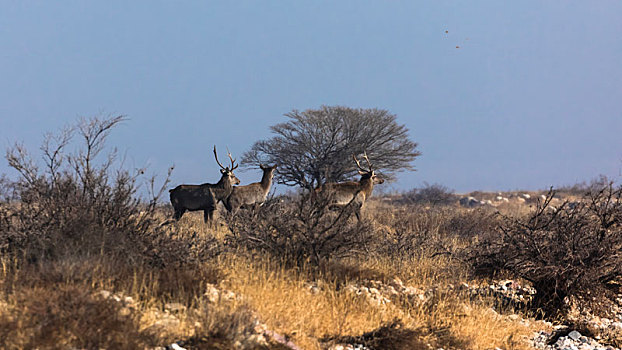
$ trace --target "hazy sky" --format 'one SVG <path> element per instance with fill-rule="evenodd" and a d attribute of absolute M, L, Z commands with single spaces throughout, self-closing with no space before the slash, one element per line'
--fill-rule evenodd
<path fill-rule="evenodd" d="M 269 137 L 269 126 L 284 121 L 283 113 L 326 105 L 383 108 L 397 115 L 399 122 L 406 124 L 423 155 L 415 161 L 416 172 L 402 173 L 393 189 L 408 189 L 426 182 L 443 184 L 458 191 L 534 189 L 586 180 L 602 174 L 620 178 L 622 161 L 622 1 L 552 1 L 288 1 L 0 1 L 0 144 L 5 148 L 17 140 L 36 151 L 43 134 L 75 121 L 79 116 L 123 114 L 131 118 L 113 133 L 110 142 L 127 154 L 130 166 L 149 165 L 151 172 L 164 173 L 170 164 L 176 165 L 172 184 L 214 182 L 220 177 L 210 149 L 216 143 L 225 158 L 225 145 L 238 157 L 256 140 Z M 260 178 L 258 170 L 240 174 L 243 184 Z M 4 159 L 0 164 L 0 173 L 11 173 Z"/>

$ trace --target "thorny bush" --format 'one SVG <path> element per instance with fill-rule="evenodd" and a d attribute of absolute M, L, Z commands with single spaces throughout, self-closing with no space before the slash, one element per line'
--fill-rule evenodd
<path fill-rule="evenodd" d="M 374 216 L 376 223 L 376 235 L 379 241 L 376 250 L 379 254 L 397 258 L 430 256 L 442 254 L 452 254 L 456 248 L 456 240 L 470 240 L 474 237 L 495 229 L 497 220 L 493 214 L 482 210 L 471 210 L 444 206 L 426 207 L 422 205 L 409 204 L 378 209 Z"/>
<path fill-rule="evenodd" d="M 452 190 L 440 184 L 429 184 L 426 182 L 422 188 L 415 188 L 403 194 L 402 199 L 399 201 L 405 204 L 417 204 L 434 206 L 443 205 L 449 205 L 457 201 L 457 197 Z"/>
<path fill-rule="evenodd" d="M 507 271 L 516 276 L 521 277 L 531 282 L 537 291 L 533 306 L 543 311 L 549 316 L 555 316 L 560 312 L 564 314 L 568 309 L 569 301 L 573 298 L 593 299 L 597 295 L 608 296 L 608 288 L 622 276 L 622 258 L 620 254 L 622 247 L 622 187 L 616 188 L 611 184 L 586 194 L 578 204 L 571 206 L 566 202 L 555 208 L 550 205 L 555 193 L 551 190 L 543 201 L 538 201 L 534 211 L 525 218 L 503 217 L 498 232 L 484 236 L 472 249 L 467 250 L 468 259 L 478 271 L 488 273 Z"/>
<path fill-rule="evenodd" d="M 263 206 L 256 210 L 244 210 L 228 220 L 230 231 L 227 241 L 231 246 L 252 252 L 262 252 L 284 260 L 290 266 L 301 266 L 305 264 L 317 266 L 326 261 L 364 253 L 373 235 L 373 226 L 364 220 L 357 221 L 354 215 L 355 208 L 352 203 L 336 210 L 330 208 L 331 199 L 329 195 L 315 195 L 303 194 L 294 198 L 282 196 L 269 199 Z"/>
<path fill-rule="evenodd" d="M 22 145 L 18 144 L 8 150 L 6 155 L 9 165 L 18 172 L 19 177 L 15 182 L 3 178 L 0 206 L 0 253 L 32 262 L 61 259 L 68 256 L 77 257 L 101 256 L 126 262 L 130 265 L 177 266 L 196 261 L 206 254 L 210 246 L 209 242 L 194 241 L 191 245 L 187 239 L 160 231 L 156 224 L 156 205 L 168 182 L 172 168 L 158 191 L 155 185 L 155 177 L 147 178 L 144 174 L 144 169 L 128 170 L 123 169 L 123 162 L 118 159 L 116 149 L 106 153 L 105 141 L 110 132 L 116 125 L 125 120 L 122 116 L 108 118 L 81 119 L 76 127 L 66 128 L 58 134 L 47 134 L 41 147 L 43 165 L 38 164 Z M 137 193 L 142 181 L 146 182 L 150 199 L 143 201 Z M 78 136 L 79 142 L 75 151 L 70 151 L 74 134 Z"/>

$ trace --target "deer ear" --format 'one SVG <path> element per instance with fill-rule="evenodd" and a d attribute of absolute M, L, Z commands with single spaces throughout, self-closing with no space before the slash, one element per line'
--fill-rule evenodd
<path fill-rule="evenodd" d="M 224 169 L 220 169 L 220 172 L 223 174 L 227 173 L 226 172 L 226 170 Z"/>
<path fill-rule="evenodd" d="M 267 167 L 263 164 L 259 164 L 259 167 L 263 170 Z"/>

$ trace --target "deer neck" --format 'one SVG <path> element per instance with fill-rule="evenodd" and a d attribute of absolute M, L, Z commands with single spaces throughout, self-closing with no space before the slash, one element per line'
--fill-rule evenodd
<path fill-rule="evenodd" d="M 367 198 L 371 196 L 373 189 L 374 183 L 373 185 L 373 180 L 370 178 L 362 177 L 359 182 L 360 183 L 361 191 L 365 194 L 365 198 Z"/>
<path fill-rule="evenodd" d="M 272 174 L 270 171 L 266 171 L 265 173 L 264 171 L 260 184 L 261 184 L 261 188 L 265 191 L 268 191 L 270 188 L 272 184 Z"/>
<path fill-rule="evenodd" d="M 230 181 L 229 180 L 227 175 L 223 175 L 219 181 L 219 182 L 214 185 L 216 186 L 213 186 L 212 190 L 217 198 L 221 199 L 229 195 L 232 191 L 233 187 Z"/>

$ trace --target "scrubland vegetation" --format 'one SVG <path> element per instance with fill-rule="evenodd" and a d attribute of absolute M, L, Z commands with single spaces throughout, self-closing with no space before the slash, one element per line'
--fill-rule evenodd
<path fill-rule="evenodd" d="M 221 209 L 216 227 L 206 225 L 199 213 L 191 213 L 170 226 L 159 225 L 173 214 L 169 207 L 158 204 L 168 180 L 145 179 L 143 170 L 129 171 L 119 168 L 114 154 L 106 153 L 105 136 L 120 119 L 84 120 L 72 135 L 80 142 L 77 151 L 70 151 L 70 131 L 46 138 L 42 150 L 45 165 L 38 167 L 21 146 L 8 150 L 7 160 L 22 175 L 16 180 L 2 179 L 2 201 L 0 205 L 0 347 L 8 349 L 85 348 L 131 349 L 156 348 L 175 343 L 188 349 L 327 349 L 342 344 L 361 344 L 370 349 L 529 349 L 534 332 L 552 327 L 541 320 L 587 328 L 576 315 L 589 313 L 605 317 L 620 290 L 622 231 L 622 191 L 608 182 L 561 196 L 552 192 L 528 201 L 506 200 L 494 206 L 460 207 L 457 196 L 443 186 L 433 185 L 398 196 L 377 197 L 367 203 L 360 222 L 349 207 L 328 211 L 327 198 L 306 195 L 274 196 L 257 210 L 241 210 L 233 217 Z M 512 300 L 491 292 L 490 284 L 503 279 L 534 288 L 536 293 Z M 616 333 L 602 334 L 602 341 L 618 346 L 620 339 Z M 149 199 L 138 197 L 139 185 L 148 187 Z"/>

